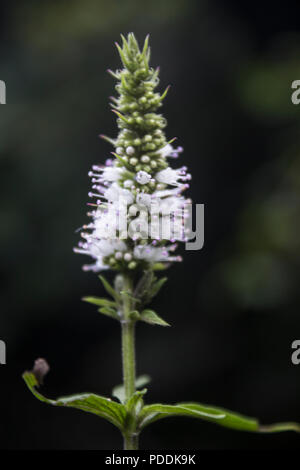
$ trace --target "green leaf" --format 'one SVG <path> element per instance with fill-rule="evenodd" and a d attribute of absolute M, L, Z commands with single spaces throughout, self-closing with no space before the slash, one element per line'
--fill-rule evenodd
<path fill-rule="evenodd" d="M 149 303 L 152 299 L 159 291 L 168 278 L 164 277 L 158 280 L 156 276 L 154 275 L 152 270 L 147 270 L 149 271 L 145 271 L 143 275 L 137 284 L 134 292 L 134 296 L 139 299 L 142 305 Z"/>
<path fill-rule="evenodd" d="M 136 39 L 133 33 L 129 33 L 128 36 L 128 44 L 131 52 L 135 55 L 137 55 L 139 52 L 139 47 Z"/>
<path fill-rule="evenodd" d="M 128 122 L 127 118 L 116 109 L 112 109 L 112 113 L 113 111 L 124 123 L 128 124 Z M 115 153 L 112 154 L 116 155 Z"/>
<path fill-rule="evenodd" d="M 167 417 L 176 416 L 186 416 L 204 419 L 216 420 L 220 420 L 225 418 L 225 413 L 218 410 L 213 411 L 210 409 L 206 409 L 206 407 L 202 407 L 202 409 L 194 410 L 179 404 L 175 405 L 155 404 L 151 405 L 148 405 L 144 407 L 139 417 L 139 428 L 141 429 L 147 425 L 156 421 Z"/>
<path fill-rule="evenodd" d="M 157 315 L 153 310 L 147 309 L 141 312 L 140 319 L 145 322 L 151 324 L 155 324 L 163 326 L 170 326 L 167 322 Z"/>
<path fill-rule="evenodd" d="M 117 320 L 121 320 L 120 319 L 116 310 L 110 307 L 103 307 L 97 310 L 99 311 L 99 312 L 105 315 L 113 318 Z"/>
<path fill-rule="evenodd" d="M 116 306 L 116 302 L 108 300 L 103 298 L 93 297 L 83 297 L 82 300 L 89 303 L 99 306 L 110 307 L 114 307 Z"/>
<path fill-rule="evenodd" d="M 129 49 L 128 44 L 125 37 L 123 37 L 125 36 L 121 34 L 122 41 L 123 45 L 123 48 L 127 55 L 128 56 L 130 52 Z"/>
<path fill-rule="evenodd" d="M 127 91 L 129 94 L 131 89 L 130 87 L 128 83 L 127 83 L 125 78 L 123 74 L 121 74 L 121 82 L 124 89 L 126 91 Z M 118 116 L 121 117 L 121 116 L 122 115 Z"/>
<path fill-rule="evenodd" d="M 109 295 L 111 295 L 117 302 L 119 299 L 119 297 L 117 293 L 114 289 L 109 283 L 103 276 L 99 275 L 99 279 L 100 279 L 105 289 Z"/>
<path fill-rule="evenodd" d="M 116 143 L 117 142 L 113 139 L 103 134 L 101 134 L 100 137 L 104 140 L 109 143 L 113 146 L 115 147 Z M 109 73 L 115 76 L 115 78 L 119 78 L 110 70 L 109 69 Z"/>
<path fill-rule="evenodd" d="M 134 410 L 137 412 L 135 413 L 139 413 L 142 407 L 143 403 L 143 396 L 147 393 L 147 389 L 145 388 L 146 389 L 136 391 L 128 401 L 126 405 L 126 408 L 129 413 L 133 411 Z"/>
<path fill-rule="evenodd" d="M 265 433 L 269 433 L 287 431 L 293 431 L 300 432 L 300 425 L 297 423 L 289 422 L 277 423 L 269 425 L 261 425 L 257 419 L 253 418 L 246 417 L 237 413 L 224 409 L 220 408 L 210 407 L 205 407 L 209 410 L 218 410 L 225 413 L 226 417 L 222 421 L 218 421 L 217 424 L 230 428 L 235 429 L 241 431 L 245 431 Z M 180 405 L 190 408 L 194 409 L 198 409 L 199 406 L 203 408 L 203 406 L 196 403 L 181 403 Z"/>
<path fill-rule="evenodd" d="M 212 422 L 225 427 L 241 431 L 268 433 L 286 431 L 293 431 L 300 432 L 300 425 L 296 423 L 278 423 L 273 425 L 261 426 L 257 419 L 244 416 L 234 412 L 229 411 L 225 409 L 208 406 L 196 403 L 180 403 L 176 405 L 168 405 L 158 404 L 145 406 L 142 411 L 139 417 L 139 428 L 141 429 L 147 425 L 152 423 L 160 419 L 171 416 L 188 416 L 203 419 L 201 420 Z"/>
<path fill-rule="evenodd" d="M 134 297 L 131 293 L 131 292 L 123 290 L 121 291 L 120 292 L 121 295 L 129 298 L 135 302 L 140 302 L 140 299 Z"/>
<path fill-rule="evenodd" d="M 274 433 L 278 432 L 291 431 L 300 432 L 300 425 L 299 423 L 291 422 L 284 422 L 280 423 L 277 423 L 269 425 L 260 425 L 259 428 L 259 432 L 262 433 Z"/>
<path fill-rule="evenodd" d="M 171 139 L 167 142 L 167 144 L 171 144 L 178 139 L 176 138 L 178 137 L 175 137 Z"/>
<path fill-rule="evenodd" d="M 146 56 L 149 45 L 149 34 L 148 34 L 145 39 L 143 48 L 142 53 L 142 55 L 146 60 L 147 56 Z"/>
<path fill-rule="evenodd" d="M 129 318 L 133 320 L 140 320 L 140 315 L 138 311 L 136 310 L 134 310 L 129 313 Z"/>
<path fill-rule="evenodd" d="M 136 430 L 136 425 L 137 419 L 143 406 L 143 396 L 147 391 L 147 389 L 144 389 L 140 391 L 136 391 L 130 398 L 127 402 L 125 406 L 126 406 L 127 413 L 125 421 L 125 425 L 124 427 L 128 433 L 137 431 Z"/>
<path fill-rule="evenodd" d="M 164 277 L 160 279 L 153 284 L 151 290 L 151 298 L 152 298 L 157 295 L 160 290 L 167 280 L 168 278 L 166 277 Z"/>
<path fill-rule="evenodd" d="M 127 162 L 120 156 L 117 154 L 113 152 L 112 153 L 125 168 L 132 174 L 131 169 L 132 171 L 132 166 Z"/>
<path fill-rule="evenodd" d="M 120 320 L 117 310 L 117 305 L 115 301 L 111 301 L 107 299 L 95 297 L 85 297 L 81 299 L 87 302 L 101 307 L 98 311 L 103 314 L 118 320 Z"/>
<path fill-rule="evenodd" d="M 153 271 L 159 271 L 167 269 L 169 266 L 170 265 L 165 263 L 161 263 L 157 262 L 159 263 L 154 263 L 152 267 Z"/>
<path fill-rule="evenodd" d="M 138 282 L 134 291 L 134 296 L 142 300 L 149 293 L 152 283 L 153 283 L 154 275 L 152 270 L 146 270 L 148 271 L 144 271 L 143 275 Z"/>
<path fill-rule="evenodd" d="M 131 66 L 130 62 L 128 60 L 125 55 L 123 50 L 121 48 L 118 43 L 115 43 L 119 53 L 119 54 L 122 62 L 125 68 L 126 66 L 129 70 L 131 67 L 129 66 Z"/>
<path fill-rule="evenodd" d="M 120 75 L 118 71 L 116 72 L 111 71 L 113 70 L 108 69 L 107 72 L 114 78 L 118 80 L 120 79 Z"/>
<path fill-rule="evenodd" d="M 112 396 L 118 399 L 121 403 L 125 403 L 125 391 L 124 386 L 125 385 L 122 384 L 115 386 L 112 391 Z M 151 378 L 147 375 L 143 375 L 137 378 L 136 377 L 135 385 L 137 389 L 143 387 L 150 382 Z"/>
<path fill-rule="evenodd" d="M 109 399 L 95 394 L 87 393 L 63 397 L 59 398 L 56 400 L 49 399 L 45 397 L 36 390 L 38 383 L 33 372 L 25 372 L 23 375 L 23 379 L 34 396 L 42 402 L 56 406 L 60 406 L 74 408 L 94 414 L 105 419 L 113 424 L 122 431 L 126 416 L 126 410 L 125 406 Z"/>
<path fill-rule="evenodd" d="M 217 422 L 219 425 L 230 428 L 243 431 L 258 431 L 258 423 L 257 419 L 252 418 L 248 417 L 220 408 L 212 407 L 203 405 L 196 403 L 180 403 L 179 405 L 193 411 L 200 411 L 202 410 L 208 413 L 217 413 L 225 415 L 223 419 Z"/>
<path fill-rule="evenodd" d="M 170 88 L 170 86 L 169 84 L 163 93 L 160 97 L 160 101 L 163 101 L 165 98 Z M 171 142 L 172 142 L 176 139 L 172 139 Z"/>

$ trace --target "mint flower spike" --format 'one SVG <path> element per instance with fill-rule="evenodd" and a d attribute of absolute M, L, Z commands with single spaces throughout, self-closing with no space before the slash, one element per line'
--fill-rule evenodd
<path fill-rule="evenodd" d="M 115 158 L 107 158 L 105 166 L 95 164 L 89 174 L 92 180 L 92 190 L 88 195 L 95 199 L 94 210 L 88 213 L 92 220 L 90 224 L 84 226 L 81 235 L 83 239 L 75 250 L 78 253 L 89 255 L 95 260 L 93 264 L 85 265 L 82 269 L 96 272 L 111 269 L 125 273 L 129 271 L 136 272 L 152 269 L 156 263 L 162 263 L 167 267 L 170 262 L 181 261 L 181 257 L 173 254 L 177 247 L 176 242 L 189 240 L 189 229 L 185 228 L 183 212 L 191 200 L 183 197 L 182 192 L 188 188 L 191 177 L 184 166 L 178 169 L 172 169 L 167 162 L 168 158 L 177 158 L 182 151 L 182 147 L 174 148 L 166 139 L 164 131 L 166 120 L 157 111 L 166 95 L 169 86 L 162 95 L 154 90 L 159 82 L 159 71 L 150 66 L 150 50 L 147 37 L 141 51 L 133 34 L 129 34 L 127 40 L 122 36 L 122 47 L 117 46 L 124 68 L 115 72 L 109 71 L 118 81 L 116 87 L 118 98 L 111 97 L 113 111 L 117 116 L 117 122 L 119 133 L 116 139 L 105 136 L 101 136 L 115 148 L 112 154 Z M 138 209 L 144 208 L 147 216 L 141 222 L 149 225 L 149 214 L 154 204 L 159 215 L 151 220 L 152 233 L 148 227 L 146 238 L 136 225 L 136 232 L 129 230 L 131 225 L 136 219 Z M 170 215 L 172 220 L 169 238 L 160 233 L 159 227 Z M 120 217 L 120 200 L 127 204 L 128 213 L 125 222 Z"/>
<path fill-rule="evenodd" d="M 164 269 L 174 262 L 182 259 L 172 254 L 176 248 L 176 242 L 188 240 L 189 234 L 181 216 L 190 200 L 183 197 L 182 193 L 189 185 L 190 176 L 185 166 L 175 170 L 169 166 L 168 159 L 177 158 L 182 151 L 182 147 L 173 148 L 172 141 L 167 142 L 164 132 L 166 121 L 157 111 L 167 93 L 168 87 L 162 95 L 155 91 L 158 81 L 159 70 L 150 66 L 150 50 L 147 37 L 141 51 L 134 36 L 131 32 L 126 39 L 122 36 L 122 46 L 117 46 L 124 68 L 110 73 L 118 82 L 116 86 L 118 97 L 111 97 L 113 110 L 117 117 L 119 133 L 116 139 L 105 136 L 100 136 L 114 147 L 113 158 L 108 158 L 105 165 L 94 165 L 89 175 L 92 180 L 92 190 L 88 195 L 96 201 L 89 204 L 91 222 L 81 228 L 82 240 L 74 251 L 92 257 L 95 262 L 84 266 L 83 270 L 96 272 L 111 269 L 117 272 L 112 286 L 102 275 L 98 276 L 111 299 L 88 296 L 82 300 L 97 306 L 99 312 L 120 322 L 122 334 L 122 351 L 123 383 L 113 389 L 112 394 L 118 401 L 91 393 L 85 393 L 49 400 L 37 390 L 42 384 L 44 377 L 50 369 L 46 361 L 40 358 L 36 361 L 32 370 L 24 372 L 23 377 L 29 389 L 38 400 L 48 404 L 79 409 L 103 418 L 118 428 L 123 436 L 125 450 L 137 450 L 139 436 L 144 427 L 156 421 L 171 416 L 183 416 L 196 418 L 240 431 L 267 433 L 286 431 L 300 432 L 300 424 L 291 422 L 262 426 L 257 420 L 224 409 L 192 402 L 170 405 L 161 403 L 145 405 L 144 400 L 147 389 L 137 390 L 150 381 L 147 376 L 135 377 L 135 325 L 138 320 L 154 325 L 169 326 L 167 322 L 146 306 L 159 291 L 165 282 L 167 277 L 157 278 L 153 272 Z M 138 211 L 146 214 L 144 222 L 149 220 L 148 210 L 155 204 L 157 216 L 151 226 L 155 230 L 143 238 L 139 225 L 132 226 Z M 160 234 L 158 227 L 172 213 L 172 229 L 169 239 Z M 126 208 L 125 217 L 120 217 Z"/>

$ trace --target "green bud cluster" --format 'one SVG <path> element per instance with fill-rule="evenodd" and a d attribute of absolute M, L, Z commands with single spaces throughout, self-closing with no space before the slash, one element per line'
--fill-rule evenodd
<path fill-rule="evenodd" d="M 120 251 L 116 251 L 113 255 L 105 257 L 103 260 L 104 263 L 110 266 L 111 269 L 117 270 L 122 272 L 135 269 L 137 265 L 137 263 L 133 258 L 131 253 L 129 252 L 124 253 Z"/>
<path fill-rule="evenodd" d="M 168 166 L 164 156 L 159 152 L 167 143 L 163 129 L 166 125 L 166 119 L 156 112 L 161 105 L 168 91 L 168 87 L 162 95 L 154 90 L 159 82 L 159 69 L 154 69 L 149 66 L 150 54 L 150 49 L 147 36 L 141 51 L 134 36 L 131 32 L 126 40 L 122 35 L 122 48 L 116 43 L 124 68 L 115 72 L 109 71 L 118 81 L 116 88 L 119 98 L 111 97 L 113 110 L 118 117 L 117 122 L 120 131 L 116 140 L 108 139 L 115 147 L 115 154 L 118 159 L 117 166 L 125 166 L 129 173 L 119 185 L 135 190 L 141 186 L 133 178 L 137 172 L 144 171 L 152 176 L 157 172 Z M 158 185 L 154 180 L 142 186 L 145 192 L 154 192 Z"/>

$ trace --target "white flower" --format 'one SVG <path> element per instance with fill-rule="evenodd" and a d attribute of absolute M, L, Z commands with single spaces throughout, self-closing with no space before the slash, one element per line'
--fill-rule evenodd
<path fill-rule="evenodd" d="M 138 259 L 142 259 L 152 263 L 164 260 L 166 260 L 168 256 L 168 252 L 165 247 L 155 247 L 147 244 L 145 245 L 138 245 L 134 248 L 133 253 L 135 258 Z"/>
<path fill-rule="evenodd" d="M 111 167 L 106 167 L 103 171 L 102 176 L 103 180 L 114 182 L 112 181 L 118 181 L 124 171 L 123 168 Z"/>
<path fill-rule="evenodd" d="M 129 145 L 126 149 L 126 153 L 127 155 L 132 156 L 135 152 L 135 151 L 134 147 L 130 146 Z"/>
<path fill-rule="evenodd" d="M 163 198 L 167 196 L 174 196 L 178 195 L 182 192 L 183 188 L 184 187 L 181 187 L 177 188 L 163 190 L 159 190 L 155 191 L 154 196 L 154 197 Z"/>
<path fill-rule="evenodd" d="M 102 206 L 99 207 L 94 216 L 94 222 L 92 225 L 93 231 L 92 235 L 95 239 L 99 240 L 104 239 L 113 239 L 117 238 L 117 231 L 119 228 L 119 220 L 118 215 L 120 207 L 118 203 L 110 203 L 102 208 Z"/>
<path fill-rule="evenodd" d="M 89 172 L 89 176 L 92 177 L 92 182 L 95 183 L 102 183 L 106 181 L 109 182 L 118 181 L 123 173 L 124 173 L 124 169 L 113 166 L 99 167 L 101 166 L 94 166 L 92 171 Z"/>
<path fill-rule="evenodd" d="M 160 149 L 158 153 L 159 153 L 161 157 L 166 158 L 166 157 L 177 158 L 179 155 L 179 153 L 183 152 L 183 148 L 181 147 L 177 147 L 175 150 L 171 144 L 167 144 L 161 149 Z"/>
<path fill-rule="evenodd" d="M 135 178 L 138 183 L 143 185 L 149 183 L 151 179 L 151 175 L 146 172 L 141 170 L 137 173 Z"/>
<path fill-rule="evenodd" d="M 156 197 L 152 198 L 152 200 L 151 204 L 152 212 L 159 212 L 163 215 L 169 214 L 176 211 L 182 207 L 184 206 L 184 198 L 182 198 L 175 196 L 167 196 L 169 197 L 162 198 L 158 198 Z"/>
<path fill-rule="evenodd" d="M 124 241 L 118 240 L 94 240 L 93 234 L 86 237 L 86 243 L 81 244 L 81 248 L 76 248 L 73 250 L 77 253 L 85 254 L 90 256 L 95 259 L 95 263 L 90 265 L 82 266 L 85 271 L 91 270 L 97 272 L 108 268 L 108 266 L 103 263 L 103 258 L 107 256 L 111 255 L 115 252 L 122 252 L 126 250 L 127 247 Z"/>
<path fill-rule="evenodd" d="M 132 260 L 132 254 L 128 252 L 124 254 L 124 260 L 128 262 Z"/>
<path fill-rule="evenodd" d="M 179 183 L 179 180 L 184 181 L 191 179 L 190 175 L 186 173 L 186 167 L 184 167 L 174 170 L 169 167 L 156 173 L 155 178 L 159 183 L 162 183 L 174 186 L 182 186 L 182 183 Z"/>
<path fill-rule="evenodd" d="M 127 189 L 121 188 L 117 183 L 113 183 L 109 188 L 105 190 L 104 195 L 104 196 L 108 201 L 117 202 L 123 199 L 129 204 L 133 203 L 134 198 L 133 194 Z"/>
<path fill-rule="evenodd" d="M 92 218 L 91 223 L 82 227 L 81 235 L 83 239 L 73 251 L 91 256 L 95 260 L 93 264 L 83 266 L 83 270 L 91 270 L 97 272 L 112 266 L 122 269 L 122 263 L 129 262 L 137 266 L 139 262 L 148 263 L 180 261 L 181 257 L 170 255 L 176 248 L 175 241 L 186 241 L 189 237 L 185 222 L 188 216 L 186 208 L 191 201 L 182 196 L 183 190 L 190 186 L 185 182 L 191 178 L 185 166 L 178 169 L 167 168 L 158 172 L 154 175 L 142 170 L 137 172 L 134 179 L 141 185 L 145 185 L 152 181 L 157 181 L 156 189 L 151 193 L 145 193 L 142 188 L 135 188 L 133 179 L 128 178 L 125 168 L 117 167 L 113 162 L 108 160 L 105 166 L 94 166 L 89 175 L 92 179 L 92 188 L 97 191 L 88 193 L 90 197 L 96 198 L 96 203 L 88 204 L 96 208 L 87 214 Z M 140 222 L 137 216 L 141 217 L 141 211 L 145 214 L 146 232 L 148 239 L 146 245 L 141 243 L 135 233 L 140 233 Z M 159 153 L 161 157 L 175 157 L 183 150 L 180 148 L 175 149 L 168 143 Z M 135 149 L 129 145 L 126 150 L 127 155 L 133 155 Z M 151 158 L 145 154 L 142 158 L 145 164 Z M 138 221 L 137 231 L 133 229 Z M 164 245 L 169 240 L 172 244 Z"/>
<path fill-rule="evenodd" d="M 136 197 L 136 202 L 139 204 L 146 206 L 148 208 L 150 208 L 152 199 L 151 195 L 143 193 L 138 193 Z"/>
<path fill-rule="evenodd" d="M 126 188 L 131 188 L 132 184 L 133 186 L 133 181 L 129 179 L 128 179 L 123 182 L 123 186 Z"/>
<path fill-rule="evenodd" d="M 164 157 L 168 157 L 168 156 L 171 152 L 172 154 L 173 148 L 170 144 L 165 145 L 163 148 L 160 149 L 158 153 L 159 153 L 161 157 L 166 158 Z"/>
<path fill-rule="evenodd" d="M 145 245 L 137 245 L 134 249 L 133 253 L 135 258 L 138 259 L 147 261 L 150 263 L 169 261 L 181 261 L 181 258 L 172 256 L 169 255 L 169 251 L 172 251 L 173 245 L 165 247 L 157 247 L 147 244 Z"/>
<path fill-rule="evenodd" d="M 101 240 L 97 243 L 97 247 L 103 256 L 107 256 L 112 254 L 116 251 L 125 251 L 127 247 L 124 241 L 120 240 Z"/>
<path fill-rule="evenodd" d="M 122 147 L 117 147 L 116 149 L 116 153 L 119 155 L 123 155 L 124 152 Z"/>

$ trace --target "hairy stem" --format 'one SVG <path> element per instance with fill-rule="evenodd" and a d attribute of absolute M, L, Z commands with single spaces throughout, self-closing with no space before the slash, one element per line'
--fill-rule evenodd
<path fill-rule="evenodd" d="M 122 334 L 122 353 L 123 375 L 123 382 L 125 390 L 125 395 L 126 403 L 131 397 L 135 391 L 135 321 L 129 318 L 129 314 L 131 310 L 131 306 L 132 302 L 130 296 L 132 293 L 132 285 L 130 277 L 124 277 L 124 291 L 130 295 L 124 295 L 123 306 L 123 321 L 121 322 Z M 138 450 L 138 440 L 134 429 L 129 430 L 124 432 L 124 450 Z"/>
<path fill-rule="evenodd" d="M 138 450 L 138 437 L 137 435 L 133 435 L 129 436 L 124 435 L 124 450 Z"/>
<path fill-rule="evenodd" d="M 135 391 L 135 342 L 134 337 L 135 331 L 135 326 L 133 321 L 125 321 L 122 325 L 122 347 L 123 369 L 123 380 L 125 391 L 125 395 L 126 401 L 132 396 Z"/>

